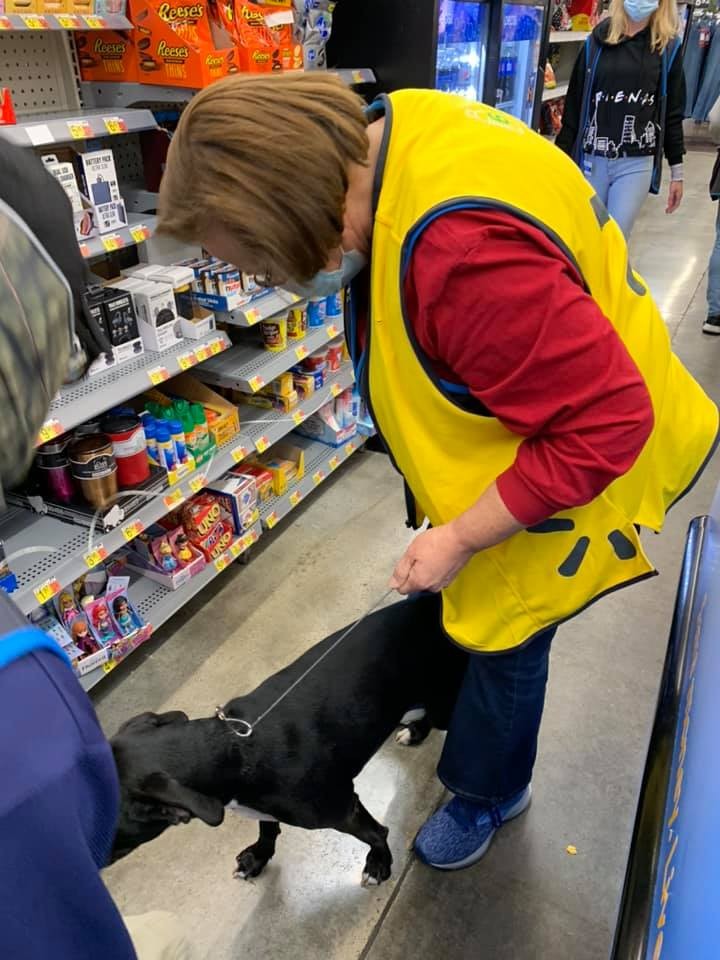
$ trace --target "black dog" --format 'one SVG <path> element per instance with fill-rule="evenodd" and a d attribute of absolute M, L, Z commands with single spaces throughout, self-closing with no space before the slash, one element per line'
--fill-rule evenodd
<path fill-rule="evenodd" d="M 427 713 L 404 733 L 402 742 L 419 742 L 433 726 L 446 729 L 466 663 L 467 655 L 450 643 L 441 632 L 439 598 L 427 594 L 394 604 L 369 616 L 258 725 L 250 737 L 241 739 L 232 732 L 240 728 L 217 717 L 190 721 L 184 713 L 143 714 L 125 723 L 111 742 L 121 784 L 121 812 L 114 850 L 115 860 L 164 831 L 169 826 L 197 817 L 213 827 L 222 823 L 226 806 L 238 804 L 262 814 L 259 841 L 237 855 L 237 875 L 246 878 L 257 876 L 273 855 L 281 822 L 309 829 L 330 828 L 352 835 L 370 846 L 362 882 L 379 883 L 390 877 L 392 858 L 385 829 L 370 815 L 355 793 L 353 781 L 410 709 L 422 704 Z M 344 631 L 338 631 L 306 652 L 292 664 L 269 678 L 250 694 L 230 701 L 222 710 L 225 716 L 254 722 Z"/>

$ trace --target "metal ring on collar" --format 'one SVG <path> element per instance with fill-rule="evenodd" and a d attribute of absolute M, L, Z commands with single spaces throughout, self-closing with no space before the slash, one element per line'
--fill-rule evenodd
<path fill-rule="evenodd" d="M 216 709 L 216 717 L 230 726 L 230 731 L 236 736 L 243 738 L 249 738 L 253 733 L 253 725 L 244 719 L 228 717 L 219 705 Z M 234 729 L 232 725 L 237 725 L 245 729 L 243 731 Z"/>

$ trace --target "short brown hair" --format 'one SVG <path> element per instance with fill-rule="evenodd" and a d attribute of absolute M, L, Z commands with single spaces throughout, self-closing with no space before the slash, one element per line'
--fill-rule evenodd
<path fill-rule="evenodd" d="M 367 164 L 368 149 L 367 126 L 362 100 L 333 75 L 309 73 L 300 75 L 233 77 L 219 81 L 197 94 L 184 111 L 170 147 L 159 199 L 160 230 L 187 242 L 198 242 L 215 225 L 220 225 L 282 278 L 306 281 L 325 265 L 331 252 L 340 245 L 350 164 Z"/>

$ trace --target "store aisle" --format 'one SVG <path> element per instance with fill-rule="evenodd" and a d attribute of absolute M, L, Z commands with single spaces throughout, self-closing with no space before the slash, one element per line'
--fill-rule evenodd
<path fill-rule="evenodd" d="M 358 790 L 369 809 L 388 825 L 395 860 L 393 881 L 374 891 L 359 888 L 365 851 L 357 841 L 328 832 L 312 834 L 284 827 L 275 860 L 255 883 L 232 881 L 234 855 L 256 837 L 253 824 L 229 817 L 216 831 L 196 823 L 171 831 L 106 872 L 107 883 L 125 913 L 169 909 L 183 917 L 207 960 L 356 960 L 396 960 L 441 955 L 450 960 L 488 957 L 494 960 L 603 960 L 609 949 L 688 519 L 706 509 L 717 480 L 717 461 L 670 519 L 665 533 L 647 544 L 662 576 L 603 601 L 560 631 L 554 649 L 547 708 L 530 812 L 502 831 L 482 864 L 458 874 L 437 874 L 414 862 L 407 849 L 415 830 L 441 797 L 433 771 L 440 741 L 437 735 L 415 751 L 387 744 L 362 775 Z M 236 565 L 170 623 L 145 654 L 140 652 L 98 692 L 98 711 L 105 730 L 111 734 L 122 720 L 142 710 L 184 709 L 193 716 L 210 714 L 215 704 L 250 688 L 322 636 L 360 614 L 380 594 L 408 536 L 402 525 L 403 503 L 396 477 L 383 457 L 365 453 L 354 458 L 318 497 L 294 511 L 290 525 L 265 540 L 247 568 Z M 715 208 L 706 195 L 712 155 L 698 152 L 687 157 L 686 199 L 680 214 L 667 219 L 660 200 L 649 202 L 633 236 L 634 261 L 663 306 L 679 354 L 716 398 L 720 400 L 720 344 L 699 333 L 704 313 L 704 272 L 712 243 Z M 574 858 L 565 853 L 568 843 L 578 848 Z"/>

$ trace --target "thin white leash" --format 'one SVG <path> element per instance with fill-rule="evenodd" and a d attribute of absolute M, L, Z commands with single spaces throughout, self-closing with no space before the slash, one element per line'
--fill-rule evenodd
<path fill-rule="evenodd" d="M 258 724 L 264 719 L 328 656 L 363 622 L 374 612 L 395 592 L 395 588 L 390 588 L 368 608 L 366 612 L 347 628 L 337 640 L 306 670 L 276 700 L 251 723 L 243 719 L 230 717 L 225 714 L 221 706 L 217 706 L 215 716 L 230 725 L 230 731 L 236 736 L 242 738 L 250 738 Z M 238 725 L 242 729 L 234 729 L 233 725 Z"/>

